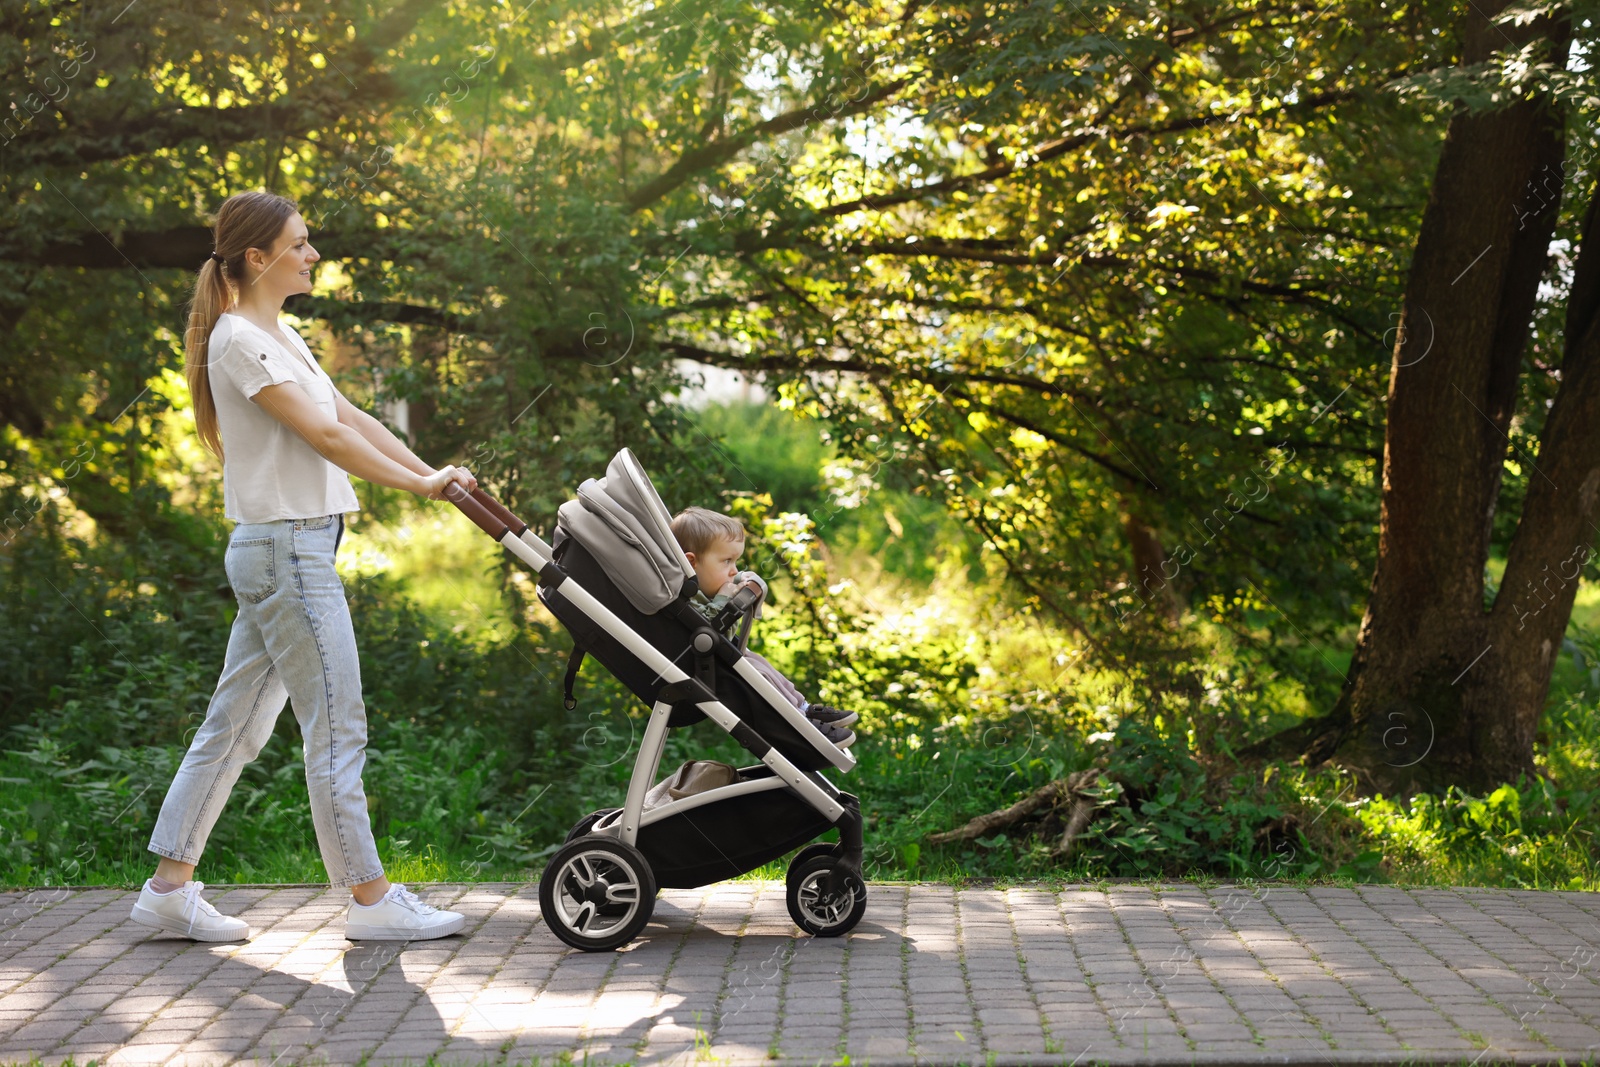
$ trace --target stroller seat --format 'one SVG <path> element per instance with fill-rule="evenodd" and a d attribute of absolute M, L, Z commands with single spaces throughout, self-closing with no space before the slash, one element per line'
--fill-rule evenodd
<path fill-rule="evenodd" d="M 847 770 L 855 765 L 850 751 L 836 748 L 779 694 L 773 699 L 757 688 L 766 681 L 757 673 L 753 680 L 740 671 L 742 652 L 683 600 L 681 611 L 640 612 L 607 576 L 603 565 L 582 543 L 557 537 L 553 555 L 569 579 L 576 580 L 629 628 L 683 667 L 769 744 L 803 770 L 820 770 L 831 766 Z M 670 683 L 563 595 L 560 587 L 540 584 L 537 596 L 573 636 L 576 648 L 597 660 L 647 705 L 654 705 Z M 668 728 L 693 725 L 706 717 L 681 689 L 668 691 L 674 707 Z M 695 637 L 710 647 L 703 652 L 696 648 Z"/>
<path fill-rule="evenodd" d="M 837 827 L 840 842 L 811 844 L 792 860 L 786 882 L 790 916 L 809 934 L 836 937 L 857 925 L 866 907 L 859 800 L 835 788 L 822 772 L 853 770 L 855 756 L 833 744 L 689 603 L 698 581 L 670 530 L 670 516 L 636 458 L 625 448 L 612 459 L 604 479 L 584 481 L 575 498 L 559 508 L 556 531 L 549 545 L 484 491 L 449 487 L 445 495 L 491 537 L 538 572 L 538 598 L 573 637 L 575 650 L 568 672 L 567 707 L 572 708 L 571 684 L 585 655 L 595 658 L 651 709 L 622 807 L 594 812 L 577 823 L 540 878 L 541 912 L 554 933 L 570 946 L 593 951 L 615 949 L 633 939 L 649 921 L 658 888 L 702 886 L 753 870 Z M 739 770 L 736 781 L 645 810 L 644 797 L 656 778 L 668 731 L 710 719 L 761 762 Z"/>

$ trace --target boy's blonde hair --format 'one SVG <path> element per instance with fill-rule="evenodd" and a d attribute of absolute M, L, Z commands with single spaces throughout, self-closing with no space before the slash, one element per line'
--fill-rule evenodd
<path fill-rule="evenodd" d="M 686 553 L 691 552 L 698 555 L 706 551 L 719 539 L 742 542 L 747 539 L 745 526 L 739 519 L 703 508 L 692 506 L 685 509 L 671 520 L 671 529 L 680 546 Z"/>

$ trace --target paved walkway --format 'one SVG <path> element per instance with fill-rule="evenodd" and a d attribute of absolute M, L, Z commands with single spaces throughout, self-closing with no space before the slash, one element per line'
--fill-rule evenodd
<path fill-rule="evenodd" d="M 97 1058 L 103 1063 L 422 1063 L 520 1063 L 569 1055 L 599 1063 L 850 1063 L 1228 1063 L 1572 1062 L 1600 1057 L 1600 895 L 1489 890 L 1130 887 L 956 891 L 944 886 L 873 884 L 865 921 L 845 940 L 798 939 L 784 909 L 782 884 L 740 882 L 663 894 L 647 932 L 624 952 L 594 955 L 567 951 L 541 924 L 534 885 L 422 886 L 424 898 L 466 912 L 469 927 L 458 937 L 407 945 L 346 942 L 341 934 L 344 895 L 313 887 L 234 887 L 211 895 L 221 911 L 245 916 L 257 934 L 248 944 L 204 945 L 151 933 L 127 919 L 135 894 L 114 890 L 42 890 L 0 894 L 0 1062 Z"/>

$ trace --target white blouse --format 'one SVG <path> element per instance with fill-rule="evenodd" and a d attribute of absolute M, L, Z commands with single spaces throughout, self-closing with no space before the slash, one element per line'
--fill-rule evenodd
<path fill-rule="evenodd" d="M 317 452 L 303 437 L 250 400 L 265 386 L 294 381 L 336 421 L 336 388 L 293 327 L 286 330 L 302 360 L 282 341 L 235 312 L 220 314 L 208 344 L 211 393 L 216 407 L 224 455 L 224 516 L 242 524 L 305 518 L 359 511 L 359 504 L 347 473 Z"/>

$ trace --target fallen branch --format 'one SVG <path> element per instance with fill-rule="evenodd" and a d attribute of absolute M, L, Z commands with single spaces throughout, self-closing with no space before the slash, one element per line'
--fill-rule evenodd
<path fill-rule="evenodd" d="M 1082 786 L 1073 786 L 1075 800 L 1060 842 L 1052 851 L 1053 858 L 1066 859 L 1073 845 L 1086 826 L 1095 810 L 1095 804 L 1092 798 L 1075 791 Z M 1077 780 L 1085 775 L 1094 775 L 1096 772 L 1080 772 L 1072 777 Z"/>
<path fill-rule="evenodd" d="M 984 837 L 1023 821 L 1042 808 L 1054 806 L 1071 797 L 1073 804 L 1062 839 L 1053 852 L 1058 856 L 1064 856 L 1085 827 L 1094 810 L 1094 800 L 1080 792 L 1097 781 L 1099 769 L 1087 769 L 1051 782 L 1007 808 L 976 817 L 960 828 L 930 835 L 927 839 L 931 845 L 940 845 Z"/>

